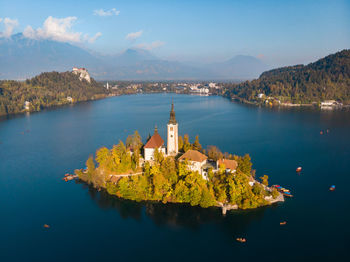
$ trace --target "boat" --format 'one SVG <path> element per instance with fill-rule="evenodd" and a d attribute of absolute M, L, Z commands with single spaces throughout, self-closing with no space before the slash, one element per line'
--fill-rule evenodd
<path fill-rule="evenodd" d="M 243 243 L 247 242 L 246 241 L 246 239 L 244 238 L 236 238 L 236 241 Z"/>
<path fill-rule="evenodd" d="M 329 189 L 330 191 L 334 191 L 335 189 L 335 185 L 332 185 Z"/>
<path fill-rule="evenodd" d="M 280 225 L 286 225 L 287 222 L 285 221 L 281 222 L 280 221 Z"/>
<path fill-rule="evenodd" d="M 301 172 L 302 168 L 303 167 L 298 167 L 296 170 L 296 172 Z"/>
<path fill-rule="evenodd" d="M 293 197 L 293 195 L 289 192 L 282 192 L 284 191 L 280 192 L 285 196 L 289 197 Z"/>

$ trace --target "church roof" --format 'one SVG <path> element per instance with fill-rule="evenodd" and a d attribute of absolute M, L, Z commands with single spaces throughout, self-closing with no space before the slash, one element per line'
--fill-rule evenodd
<path fill-rule="evenodd" d="M 170 114 L 169 124 L 177 124 L 176 118 L 175 117 L 174 104 L 172 103 Z"/>
<path fill-rule="evenodd" d="M 187 152 L 182 155 L 179 159 L 180 160 L 187 160 L 197 162 L 202 162 L 207 159 L 207 156 L 203 154 L 198 151 L 194 150 L 188 150 Z"/>
<path fill-rule="evenodd" d="M 164 142 L 164 141 L 159 134 L 156 128 L 152 137 L 151 137 L 145 145 L 144 148 L 158 148 L 162 146 L 163 146 Z"/>
<path fill-rule="evenodd" d="M 225 159 L 220 159 L 219 161 L 218 159 L 218 163 L 217 161 L 219 168 L 222 165 L 224 165 L 226 169 L 235 170 L 236 170 L 236 169 L 238 165 L 237 161 L 233 160 Z"/>

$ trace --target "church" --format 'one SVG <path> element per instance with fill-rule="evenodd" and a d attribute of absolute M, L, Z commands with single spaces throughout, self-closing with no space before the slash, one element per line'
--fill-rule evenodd
<path fill-rule="evenodd" d="M 147 142 L 144 147 L 144 157 L 145 161 L 154 161 L 154 153 L 156 149 L 161 152 L 165 155 L 170 156 L 174 156 L 178 154 L 178 124 L 175 117 L 174 105 L 172 102 L 169 121 L 167 125 L 167 146 L 164 145 L 164 141 L 161 137 L 158 132 L 157 127 L 156 127 L 152 136 Z"/>

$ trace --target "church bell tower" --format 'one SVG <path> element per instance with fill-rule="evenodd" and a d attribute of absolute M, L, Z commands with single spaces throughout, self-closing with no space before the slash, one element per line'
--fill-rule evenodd
<path fill-rule="evenodd" d="M 170 118 L 168 123 L 167 126 L 167 155 L 172 156 L 177 155 L 178 151 L 178 124 L 175 118 L 174 104 L 172 103 L 170 114 Z"/>

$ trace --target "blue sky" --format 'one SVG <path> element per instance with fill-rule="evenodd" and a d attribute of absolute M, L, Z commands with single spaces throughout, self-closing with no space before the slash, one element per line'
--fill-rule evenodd
<path fill-rule="evenodd" d="M 51 38 L 58 41 L 69 41 L 94 51 L 108 54 L 121 52 L 129 47 L 137 47 L 150 50 L 161 58 L 182 61 L 195 61 L 208 62 L 225 60 L 239 54 L 257 56 L 270 65 L 276 66 L 310 62 L 331 53 L 350 47 L 350 0 L 317 0 L 243 1 L 229 0 L 203 1 L 158 1 L 154 0 L 142 1 L 111 1 L 107 0 L 95 1 L 67 0 L 53 1 L 33 0 L 29 1 L 1 0 L 0 5 L 0 32 L 22 33 L 27 27 L 26 33 L 32 37 Z M 6 31 L 7 26 L 14 20 L 10 31 Z M 45 30 L 45 20 L 48 26 Z"/>

